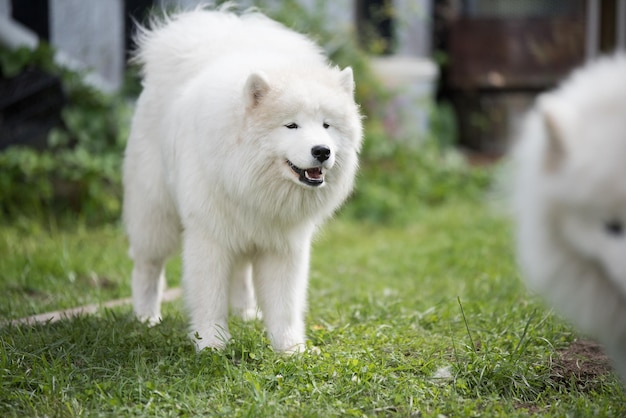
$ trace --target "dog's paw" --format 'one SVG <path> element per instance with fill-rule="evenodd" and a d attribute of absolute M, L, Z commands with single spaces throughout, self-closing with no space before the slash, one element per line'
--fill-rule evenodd
<path fill-rule="evenodd" d="M 311 346 L 307 351 L 309 354 L 314 355 L 316 356 L 321 355 L 321 350 L 319 347 L 315 346 Z"/>
<path fill-rule="evenodd" d="M 306 351 L 306 337 L 301 326 L 287 326 L 283 327 L 277 331 L 272 332 L 271 329 L 276 329 L 275 324 L 266 324 L 268 329 L 268 334 L 272 347 L 275 352 L 283 353 L 289 355 L 300 353 Z"/>
<path fill-rule="evenodd" d="M 156 315 L 158 316 L 138 316 L 139 321 L 140 321 L 149 327 L 153 327 L 160 324 L 162 321 L 162 319 L 160 315 Z"/>
<path fill-rule="evenodd" d="M 216 332 L 201 334 L 196 331 L 189 334 L 190 338 L 194 344 L 196 351 L 199 352 L 205 349 L 221 350 L 225 348 L 231 338 L 230 334 L 227 330 L 220 328 Z"/>
<path fill-rule="evenodd" d="M 240 309 L 233 310 L 233 314 L 239 317 L 246 322 L 256 320 L 262 320 L 262 314 L 260 310 L 256 307 Z"/>
<path fill-rule="evenodd" d="M 310 355 L 317 356 L 321 354 L 320 348 L 316 346 L 312 346 L 308 347 L 305 343 L 301 343 L 279 352 L 282 354 L 288 356 L 299 354 L 306 353 Z"/>
<path fill-rule="evenodd" d="M 287 355 L 292 355 L 296 354 L 303 353 L 307 350 L 306 342 L 306 338 L 302 335 L 292 335 L 288 334 L 283 336 L 283 338 L 275 338 L 271 339 L 274 351 Z"/>
<path fill-rule="evenodd" d="M 305 343 L 299 343 L 283 349 L 277 349 L 275 350 L 284 355 L 289 356 L 303 353 L 307 351 L 307 348 Z"/>

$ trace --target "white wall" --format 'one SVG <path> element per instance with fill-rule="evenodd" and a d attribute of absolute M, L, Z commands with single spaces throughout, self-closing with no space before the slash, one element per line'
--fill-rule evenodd
<path fill-rule="evenodd" d="M 394 0 L 394 6 L 396 10 L 396 37 L 398 44 L 397 55 L 427 57 L 431 55 L 431 29 L 433 0 Z"/>
<path fill-rule="evenodd" d="M 11 1 L 9 0 L 0 0 L 0 16 L 10 16 L 11 12 Z"/>
<path fill-rule="evenodd" d="M 115 88 L 120 86 L 123 80 L 124 60 L 124 35 L 123 4 L 122 0 L 50 0 L 50 40 L 52 44 L 71 57 L 83 63 Z"/>

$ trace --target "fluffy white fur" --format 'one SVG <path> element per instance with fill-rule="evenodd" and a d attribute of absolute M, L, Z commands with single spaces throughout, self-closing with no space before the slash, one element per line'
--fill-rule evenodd
<path fill-rule="evenodd" d="M 136 60 L 143 66 L 143 91 L 138 101 L 124 160 L 124 218 L 134 262 L 132 281 L 134 310 L 140 318 L 154 324 L 160 320 L 160 301 L 164 285 L 163 264 L 178 248 L 182 238 L 184 296 L 191 320 L 190 335 L 197 348 L 222 348 L 230 338 L 227 320 L 229 308 L 247 319 L 257 315 L 256 297 L 274 350 L 285 352 L 301 351 L 305 343 L 304 320 L 311 238 L 316 228 L 338 208 L 352 190 L 362 135 L 361 117 L 353 98 L 354 83 L 351 68 L 340 70 L 329 65 L 320 48 L 304 36 L 290 30 L 257 12 L 237 15 L 226 10 L 198 10 L 176 14 L 140 32 Z"/>
<path fill-rule="evenodd" d="M 576 71 L 558 88 L 539 97 L 535 107 L 528 116 L 515 153 L 516 181 L 514 190 L 517 225 L 517 245 L 520 264 L 528 283 L 584 332 L 596 337 L 605 344 L 621 377 L 626 377 L 626 55 L 602 58 Z"/>

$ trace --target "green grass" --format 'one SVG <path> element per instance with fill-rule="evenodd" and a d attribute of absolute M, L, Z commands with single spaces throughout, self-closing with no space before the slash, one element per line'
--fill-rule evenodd
<path fill-rule="evenodd" d="M 321 351 L 287 358 L 272 352 L 260 322 L 231 321 L 233 340 L 225 351 L 195 353 L 186 336 L 186 318 L 180 300 L 166 305 L 164 323 L 149 330 L 133 319 L 130 306 L 48 325 L 0 327 L 0 416 L 279 416 L 529 416 L 626 416 L 626 399 L 615 375 L 600 375 L 583 382 L 558 378 L 552 368 L 559 351 L 577 337 L 576 332 L 525 291 L 514 265 L 509 226 L 477 203 L 457 201 L 416 211 L 410 224 L 395 227 L 356 222 L 341 217 L 326 224 L 314 245 L 307 326 L 310 343 Z M 0 320 L 129 295 L 130 264 L 123 234 L 118 225 L 84 228 L 43 228 L 31 222 L 0 226 Z M 170 285 L 177 285 L 181 262 L 176 258 L 168 267 Z M 451 377 L 436 379 L 434 374 L 447 367 Z"/>

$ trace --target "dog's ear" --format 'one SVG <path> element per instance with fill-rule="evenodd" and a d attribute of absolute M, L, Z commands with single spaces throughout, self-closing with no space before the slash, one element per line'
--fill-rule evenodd
<path fill-rule="evenodd" d="M 270 89 L 269 84 L 264 74 L 260 73 L 252 73 L 248 78 L 245 85 L 244 89 L 244 93 L 246 97 L 246 102 L 247 106 L 253 108 L 257 106 L 263 99 L 267 93 Z"/>
<path fill-rule="evenodd" d="M 540 114 L 546 133 L 546 153 L 544 157 L 544 167 L 547 172 L 552 172 L 558 169 L 561 165 L 565 157 L 566 152 L 563 135 L 558 116 L 558 111 L 556 111 L 554 104 L 544 98 L 540 103 Z"/>
<path fill-rule="evenodd" d="M 352 68 L 350 67 L 345 67 L 339 74 L 339 81 L 341 86 L 348 94 L 353 95 L 355 86 Z"/>

